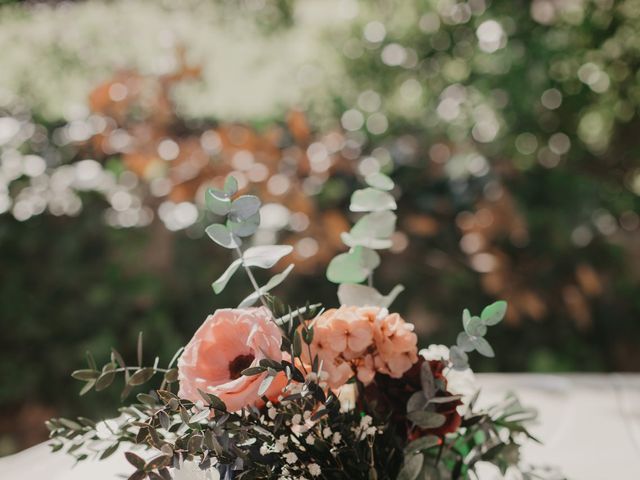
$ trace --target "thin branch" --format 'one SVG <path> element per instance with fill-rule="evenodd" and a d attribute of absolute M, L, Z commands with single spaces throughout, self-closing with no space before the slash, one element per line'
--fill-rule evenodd
<path fill-rule="evenodd" d="M 271 314 L 275 320 L 275 316 L 269 307 L 263 294 L 261 293 L 260 288 L 250 268 L 245 265 L 243 259 L 243 253 L 239 246 L 236 246 L 235 249 L 239 259 L 242 261 L 242 265 L 248 276 L 251 283 L 259 297 L 262 304 Z"/>

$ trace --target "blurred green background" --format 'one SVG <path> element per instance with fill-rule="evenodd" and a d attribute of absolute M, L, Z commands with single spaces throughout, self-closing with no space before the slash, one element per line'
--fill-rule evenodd
<path fill-rule="evenodd" d="M 424 343 L 453 343 L 464 306 L 474 311 L 498 297 L 511 304 L 506 324 L 491 333 L 496 359 L 472 359 L 478 371 L 640 371 L 640 114 L 640 0 L 547 0 L 498 2 L 486 0 L 181 0 L 82 1 L 78 2 L 0 2 L 0 376 L 0 456 L 45 440 L 44 418 L 73 411 L 108 416 L 118 401 L 113 395 L 91 393 L 80 400 L 69 373 L 83 364 L 86 349 L 105 360 L 112 345 L 132 358 L 138 331 L 144 331 L 148 354 L 169 358 L 214 308 L 233 305 L 246 295 L 248 287 L 239 275 L 221 297 L 215 297 L 209 285 L 228 265 L 227 253 L 204 237 L 203 191 L 233 172 L 245 189 L 261 196 L 265 202 L 257 242 L 280 241 L 294 245 L 295 276 L 276 292 L 293 305 L 308 300 L 336 304 L 335 287 L 323 278 L 327 262 L 343 248 L 338 234 L 348 228 L 348 198 L 366 173 L 380 169 L 396 179 L 400 230 L 375 279 L 383 291 L 400 282 L 408 287 L 394 306 L 416 325 Z"/>

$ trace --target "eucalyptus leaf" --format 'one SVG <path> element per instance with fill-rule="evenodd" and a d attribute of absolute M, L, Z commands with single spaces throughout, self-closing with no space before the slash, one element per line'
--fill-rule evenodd
<path fill-rule="evenodd" d="M 260 374 L 265 372 L 265 367 L 257 366 L 253 366 L 255 367 L 249 367 L 243 370 L 241 373 L 244 376 L 252 376 Z"/>
<path fill-rule="evenodd" d="M 270 375 L 266 375 L 264 379 L 262 381 L 259 387 L 258 391 L 258 395 L 260 396 L 264 395 L 271 385 L 275 377 Z"/>
<path fill-rule="evenodd" d="M 239 304 L 237 308 L 246 308 L 250 307 L 256 303 L 259 299 L 261 294 L 259 291 L 254 291 L 243 299 Z"/>
<path fill-rule="evenodd" d="M 485 335 L 487 331 L 487 327 L 483 323 L 480 318 L 481 317 L 474 316 L 470 317 L 467 317 L 465 322 L 464 327 L 465 332 L 472 336 L 479 336 L 481 337 Z"/>
<path fill-rule="evenodd" d="M 386 175 L 380 172 L 375 172 L 370 174 L 365 177 L 365 182 L 370 186 L 377 189 L 388 191 L 394 189 L 394 184 L 393 180 Z"/>
<path fill-rule="evenodd" d="M 467 325 L 470 321 L 472 316 L 469 310 L 465 308 L 463 311 L 462 318 L 463 326 L 466 332 Z"/>
<path fill-rule="evenodd" d="M 248 267 L 271 268 L 281 259 L 292 252 L 293 247 L 289 245 L 271 245 L 269 246 L 260 246 L 252 247 L 246 250 L 243 255 L 243 261 L 245 266 Z"/>
<path fill-rule="evenodd" d="M 427 396 L 426 398 L 422 391 L 420 391 L 412 394 L 407 403 L 406 410 L 407 412 L 420 411 L 425 409 L 428 403 Z"/>
<path fill-rule="evenodd" d="M 424 463 L 424 456 L 419 453 L 405 457 L 404 464 L 402 468 L 397 477 L 397 480 L 416 480 L 420 474 Z"/>
<path fill-rule="evenodd" d="M 341 239 L 346 246 L 352 247 L 361 246 L 377 250 L 387 249 L 392 246 L 392 241 L 389 239 L 382 239 L 370 237 L 357 237 L 353 236 L 350 232 L 341 232 Z"/>
<path fill-rule="evenodd" d="M 359 283 L 365 280 L 380 263 L 380 256 L 373 250 L 359 246 L 345 253 L 339 255 L 333 258 L 327 269 L 327 278 L 334 283 Z"/>
<path fill-rule="evenodd" d="M 107 370 L 101 374 L 99 378 L 95 381 L 95 390 L 98 392 L 104 390 L 112 384 L 115 378 L 115 371 L 111 370 Z"/>
<path fill-rule="evenodd" d="M 246 220 L 258 213 L 261 205 L 259 198 L 253 195 L 243 195 L 234 200 L 231 205 L 229 214 L 230 218 L 236 221 L 242 220 Z"/>
<path fill-rule="evenodd" d="M 212 283 L 212 287 L 215 293 L 218 294 L 222 292 L 232 277 L 238 269 L 242 264 L 242 259 L 235 259 L 220 277 Z"/>
<path fill-rule="evenodd" d="M 433 447 L 440 445 L 440 440 L 437 436 L 433 435 L 426 435 L 428 436 L 421 437 L 409 443 L 405 448 L 405 453 L 407 454 L 418 451 L 426 450 Z"/>
<path fill-rule="evenodd" d="M 225 194 L 229 196 L 230 197 L 236 194 L 238 190 L 238 183 L 235 177 L 231 175 L 229 175 L 225 180 L 224 187 L 223 187 Z"/>
<path fill-rule="evenodd" d="M 440 427 L 445 423 L 446 419 L 444 415 L 434 412 L 426 411 L 415 411 L 407 413 L 407 418 L 414 423 L 420 427 L 425 429 L 436 428 Z"/>
<path fill-rule="evenodd" d="M 100 375 L 100 371 L 89 369 L 85 369 L 81 370 L 76 370 L 70 375 L 75 379 L 84 381 L 97 379 Z"/>
<path fill-rule="evenodd" d="M 463 397 L 460 395 L 449 395 L 451 396 L 441 397 L 435 397 L 429 400 L 430 405 L 431 404 L 444 404 L 453 402 L 457 400 L 459 400 Z"/>
<path fill-rule="evenodd" d="M 244 299 L 242 301 L 237 308 L 245 308 L 250 306 L 256 303 L 260 297 L 274 288 L 284 281 L 295 266 L 291 263 L 285 270 L 273 276 L 264 286 L 260 287 L 259 291 L 254 291 Z"/>
<path fill-rule="evenodd" d="M 208 409 L 204 409 L 199 412 L 195 414 L 189 419 L 189 423 L 192 424 L 196 424 L 201 422 L 204 420 L 208 419 L 211 413 Z"/>
<path fill-rule="evenodd" d="M 452 346 L 450 349 L 450 360 L 455 370 L 464 370 L 469 367 L 468 362 L 468 357 L 466 353 L 462 349 L 457 346 Z"/>
<path fill-rule="evenodd" d="M 135 467 L 139 469 L 143 469 L 145 465 L 145 460 L 132 452 L 125 452 L 125 456 L 128 462 Z"/>
<path fill-rule="evenodd" d="M 465 332 L 459 332 L 457 339 L 457 346 L 464 352 L 470 352 L 474 350 L 475 346 L 470 335 Z"/>
<path fill-rule="evenodd" d="M 227 228 L 234 234 L 240 237 L 247 237 L 253 235 L 257 230 L 260 224 L 261 218 L 259 212 L 246 219 L 242 219 L 238 217 L 234 220 L 233 218 L 229 218 L 226 223 Z"/>
<path fill-rule="evenodd" d="M 111 456 L 112 454 L 116 452 L 119 447 L 119 443 L 117 442 L 116 442 L 103 451 L 99 458 L 101 460 L 103 460 Z"/>
<path fill-rule="evenodd" d="M 298 308 L 276 319 L 275 322 L 277 325 L 282 326 L 291 321 L 299 315 L 302 315 L 309 312 L 314 310 L 322 306 L 321 304 L 313 304 L 308 306 Z"/>
<path fill-rule="evenodd" d="M 239 247 L 242 243 L 239 237 L 229 231 L 226 226 L 219 224 L 213 224 L 206 227 L 205 231 L 210 238 L 219 245 L 229 249 L 233 249 Z"/>
<path fill-rule="evenodd" d="M 145 404 L 149 405 L 153 405 L 157 404 L 157 401 L 155 397 L 151 395 L 144 393 L 139 393 L 136 397 L 139 401 Z"/>
<path fill-rule="evenodd" d="M 433 398 L 435 396 L 436 390 L 435 378 L 434 377 L 428 362 L 424 362 L 421 366 L 420 373 L 420 378 L 422 390 L 422 395 L 427 399 Z"/>
<path fill-rule="evenodd" d="M 487 340 L 482 337 L 472 337 L 473 344 L 476 351 L 484 356 L 489 357 L 494 357 L 495 355 L 493 349 L 490 345 Z"/>
<path fill-rule="evenodd" d="M 282 283 L 294 268 L 294 264 L 290 264 L 290 265 L 286 267 L 283 271 L 273 276 L 264 286 L 260 288 L 261 292 L 265 293 L 271 290 Z"/>
<path fill-rule="evenodd" d="M 361 246 L 374 249 L 384 249 L 389 248 L 392 244 L 390 238 L 394 232 L 397 217 L 392 211 L 381 211 L 367 214 L 360 218 L 353 227 L 350 232 L 342 232 L 341 237 L 342 241 L 348 246 L 352 247 Z"/>
<path fill-rule="evenodd" d="M 367 188 L 363 189 L 357 190 L 351 195 L 350 210 L 354 212 L 376 212 L 386 210 L 395 210 L 397 206 L 393 196 L 386 192 L 372 188 Z"/>
<path fill-rule="evenodd" d="M 128 385 L 133 386 L 141 385 L 145 383 L 152 378 L 155 373 L 153 368 L 146 367 L 138 370 L 132 375 L 128 382 Z"/>
<path fill-rule="evenodd" d="M 95 385 L 96 380 L 91 380 L 87 382 L 80 391 L 79 394 L 79 396 L 83 396 L 91 390 Z"/>
<path fill-rule="evenodd" d="M 378 292 L 375 288 L 363 285 L 347 283 L 342 283 L 338 289 L 338 297 L 341 305 L 366 306 L 375 306 L 387 308 L 404 289 L 403 285 L 396 285 L 388 295 L 384 296 Z"/>
<path fill-rule="evenodd" d="M 164 381 L 168 383 L 174 383 L 178 381 L 179 375 L 179 371 L 176 367 L 167 371 L 164 376 Z"/>
<path fill-rule="evenodd" d="M 338 297 L 341 305 L 366 306 L 383 306 L 384 302 L 384 297 L 374 288 L 358 284 L 342 283 L 338 289 Z"/>
<path fill-rule="evenodd" d="M 214 213 L 223 216 L 228 214 L 230 210 L 231 206 L 231 200 L 226 193 L 215 189 L 210 188 L 206 190 L 205 199 L 205 203 L 208 209 Z"/>
<path fill-rule="evenodd" d="M 506 312 L 507 306 L 507 302 L 503 301 L 498 301 L 484 308 L 481 314 L 481 319 L 484 325 L 491 326 L 496 324 L 500 322 L 504 317 Z"/>

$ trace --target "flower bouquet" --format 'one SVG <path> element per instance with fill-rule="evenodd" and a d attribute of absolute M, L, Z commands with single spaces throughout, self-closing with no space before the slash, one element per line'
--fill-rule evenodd
<path fill-rule="evenodd" d="M 508 305 L 501 301 L 489 305 L 478 315 L 462 311 L 462 331 L 452 347 L 432 346 L 420 351 L 413 325 L 389 308 L 403 287 L 398 285 L 385 295 L 373 287 L 374 272 L 380 262 L 379 250 L 390 248 L 396 221 L 392 179 L 378 172 L 364 178 L 368 186 L 353 193 L 349 210 L 361 215 L 351 230 L 341 235 L 348 250 L 329 262 L 327 280 L 338 284 L 339 308 L 307 303 L 290 307 L 270 293 L 292 271 L 292 264 L 261 286 L 254 275 L 255 269 L 271 269 L 293 250 L 289 245 L 255 245 L 243 248 L 260 224 L 260 200 L 252 195 L 239 195 L 237 179 L 229 175 L 222 188 L 206 191 L 206 208 L 220 219 L 205 230 L 218 245 L 234 251 L 237 257 L 211 287 L 218 295 L 235 273 L 243 269 L 254 290 L 236 308 L 215 310 L 204 322 L 186 346 L 163 367 L 157 357 L 152 366 L 143 366 L 142 335 L 138 341 L 138 362 L 132 366 L 114 349 L 108 362 L 100 368 L 88 353 L 88 368 L 73 372 L 73 377 L 85 383 L 80 394 L 107 389 L 119 375 L 124 378 L 123 400 L 137 392 L 136 399 L 120 409 L 120 417 L 97 423 L 87 418 L 54 418 L 48 422 L 54 451 L 64 449 L 79 460 L 107 457 L 128 444 L 132 450 L 124 453 L 133 470 L 128 480 L 168 480 L 190 469 L 202 472 L 198 478 L 245 479 L 475 479 L 479 463 L 490 462 L 502 471 L 521 469 L 518 453 L 521 443 L 531 437 L 524 426 L 535 415 L 510 396 L 503 403 L 481 409 L 468 362 L 470 352 L 492 357 L 494 353 L 486 338 L 488 329 L 501 321 Z M 534 478 L 535 473 L 526 470 L 521 478 Z"/>

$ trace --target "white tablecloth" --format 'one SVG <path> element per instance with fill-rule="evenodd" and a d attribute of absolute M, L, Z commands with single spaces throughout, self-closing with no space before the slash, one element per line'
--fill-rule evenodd
<path fill-rule="evenodd" d="M 640 479 L 640 375 L 548 375 L 526 374 L 478 374 L 484 401 L 499 400 L 508 391 L 516 392 L 523 404 L 539 408 L 540 420 L 531 430 L 544 444 L 529 443 L 524 450 L 524 458 L 528 463 L 558 466 L 568 479 L 579 480 Z M 71 459 L 63 454 L 52 454 L 45 443 L 11 456 L 0 459 L 0 480 L 107 480 L 126 478 L 126 473 L 131 471 L 122 455 L 117 454 L 102 462 L 85 462 L 74 467 Z M 502 478 L 490 469 L 482 474 L 482 480 L 492 480 Z"/>

